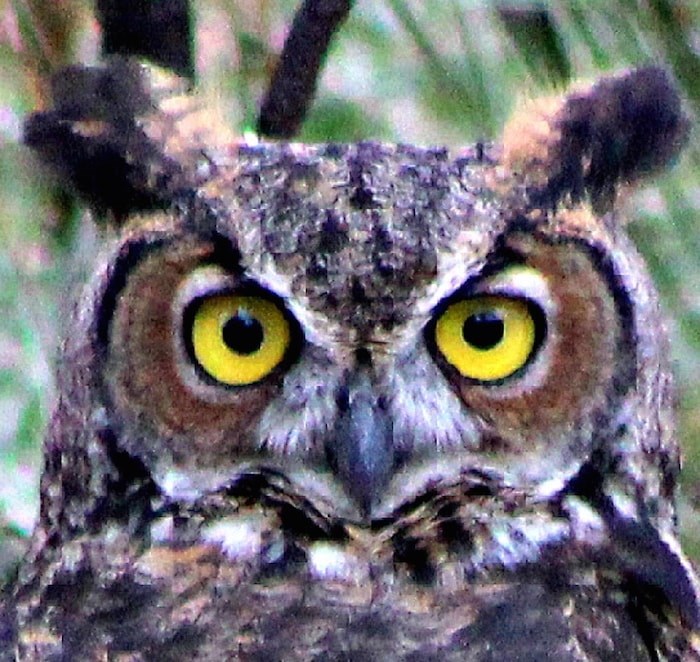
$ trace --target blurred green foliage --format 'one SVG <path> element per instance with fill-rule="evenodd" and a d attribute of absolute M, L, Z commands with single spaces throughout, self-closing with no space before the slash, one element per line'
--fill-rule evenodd
<path fill-rule="evenodd" d="M 595 77 L 603 72 L 650 62 L 662 63 L 675 74 L 694 118 L 700 107 L 700 3 L 663 0 L 573 0 L 532 3 L 485 3 L 475 0 L 359 0 L 335 41 L 319 86 L 318 99 L 299 139 L 310 141 L 348 141 L 373 138 L 424 144 L 459 144 L 496 136 L 519 99 L 558 90 L 572 79 Z M 47 105 L 47 72 L 67 63 L 96 61 L 100 39 L 90 3 L 83 0 L 6 0 L 0 3 L 0 222 L 0 473 L 0 573 L 15 557 L 36 513 L 40 437 L 53 399 L 52 376 L 58 342 L 73 285 L 83 279 L 95 250 L 92 232 L 70 200 L 57 192 L 20 143 L 22 118 L 33 109 Z M 695 131 L 685 155 L 673 172 L 656 180 L 629 201 L 628 215 L 637 219 L 630 229 L 654 273 L 668 313 L 679 389 L 681 436 L 687 459 L 681 515 L 686 546 L 700 559 L 700 404 L 700 142 Z M 222 105 L 230 122 L 242 131 L 254 125 L 255 112 L 297 2 L 290 0 L 195 1 L 198 84 L 207 99 Z"/>

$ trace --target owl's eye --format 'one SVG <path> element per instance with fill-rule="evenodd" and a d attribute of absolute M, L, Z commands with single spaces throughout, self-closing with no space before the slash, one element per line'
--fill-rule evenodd
<path fill-rule="evenodd" d="M 485 382 L 498 381 L 510 376 L 524 366 L 535 351 L 539 336 L 537 325 L 531 305 L 523 300 L 499 296 L 481 296 L 457 301 L 448 306 L 436 321 L 434 332 L 436 346 L 442 357 L 464 377 Z"/>
<path fill-rule="evenodd" d="M 192 315 L 191 322 L 185 330 L 194 359 L 207 374 L 219 382 L 233 386 L 243 386 L 255 383 L 269 375 L 284 359 L 290 346 L 291 337 L 290 324 L 283 310 L 273 301 L 256 295 L 219 294 L 202 300 L 198 303 Z"/>

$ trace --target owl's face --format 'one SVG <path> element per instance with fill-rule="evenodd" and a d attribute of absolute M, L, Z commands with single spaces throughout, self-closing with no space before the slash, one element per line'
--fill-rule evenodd
<path fill-rule="evenodd" d="M 691 632 L 700 625 L 700 585 L 675 538 L 674 492 L 679 465 L 663 330 L 654 289 L 613 208 L 620 189 L 676 154 L 688 130 L 678 97 L 664 72 L 654 68 L 628 72 L 537 106 L 506 128 L 502 144 L 450 151 L 369 142 L 352 145 L 247 144 L 210 131 L 190 101 L 138 64 L 117 60 L 103 69 L 81 70 L 87 92 L 73 94 L 71 71 L 56 110 L 36 114 L 28 126 L 28 139 L 84 191 L 95 207 L 111 210 L 118 232 L 79 304 L 62 356 L 58 401 L 45 442 L 41 514 L 13 599 L 19 643 L 40 659 L 135 652 L 161 660 L 193 650 L 204 660 L 243 655 L 286 659 L 291 639 L 299 640 L 298 660 L 328 656 L 418 659 L 490 659 L 493 650 L 518 652 L 526 639 L 534 659 L 605 659 L 622 650 L 621 659 L 662 659 L 665 651 L 692 650 Z M 106 111 L 100 93 L 124 106 Z M 112 171 L 124 172 L 124 180 L 109 185 Z"/>
<path fill-rule="evenodd" d="M 93 303 L 99 321 L 93 338 L 101 383 L 98 419 L 117 431 L 119 447 L 142 461 L 165 496 L 188 501 L 231 484 L 241 475 L 261 470 L 281 471 L 291 482 L 291 489 L 331 516 L 358 521 L 383 518 L 440 484 L 455 484 L 468 472 L 481 472 L 501 484 L 546 499 L 559 491 L 594 456 L 609 464 L 642 452 L 649 426 L 658 426 L 658 412 L 649 412 L 637 391 L 643 380 L 660 380 L 659 342 L 645 325 L 657 308 L 653 298 L 633 309 L 630 299 L 647 278 L 629 245 L 583 208 L 564 211 L 550 219 L 527 219 L 514 211 L 508 197 L 498 193 L 497 173 L 486 158 L 403 146 L 300 147 L 293 155 L 288 147 L 239 148 L 236 165 L 204 193 L 218 198 L 219 206 L 207 215 L 188 208 L 178 214 L 135 221 L 107 267 L 108 277 Z"/>

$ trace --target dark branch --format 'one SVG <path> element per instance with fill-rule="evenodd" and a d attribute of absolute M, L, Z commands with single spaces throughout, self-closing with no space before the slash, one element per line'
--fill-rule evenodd
<path fill-rule="evenodd" d="M 512 2 L 497 7 L 497 13 L 507 32 L 518 50 L 524 57 L 532 74 L 539 77 L 545 77 L 560 84 L 569 82 L 572 74 L 570 61 L 559 29 L 549 9 L 535 5 L 531 7 L 512 6 Z"/>
<path fill-rule="evenodd" d="M 258 117 L 257 130 L 261 135 L 276 138 L 291 138 L 297 133 L 315 93 L 318 76 L 333 35 L 350 11 L 354 0 L 305 0 L 296 14 L 277 67 Z"/>
<path fill-rule="evenodd" d="M 190 21 L 189 0 L 97 0 L 97 14 L 103 30 L 103 54 L 108 55 L 112 54 L 141 56 L 160 66 L 167 67 L 180 75 L 190 79 L 194 78 L 193 45 Z"/>

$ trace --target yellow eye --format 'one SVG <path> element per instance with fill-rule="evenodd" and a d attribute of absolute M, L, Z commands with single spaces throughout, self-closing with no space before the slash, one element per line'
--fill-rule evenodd
<path fill-rule="evenodd" d="M 455 302 L 447 308 L 437 321 L 435 328 L 435 341 L 438 349 L 445 359 L 464 377 L 481 381 L 496 381 L 510 376 L 525 364 L 536 347 L 536 325 L 529 306 L 525 301 L 495 296 L 485 296 Z"/>
<path fill-rule="evenodd" d="M 195 311 L 191 327 L 191 346 L 195 359 L 210 376 L 223 384 L 240 386 L 255 383 L 268 375 L 283 361 L 290 344 L 290 325 L 283 312 L 273 301 L 258 296 L 218 295 L 204 300 Z"/>

